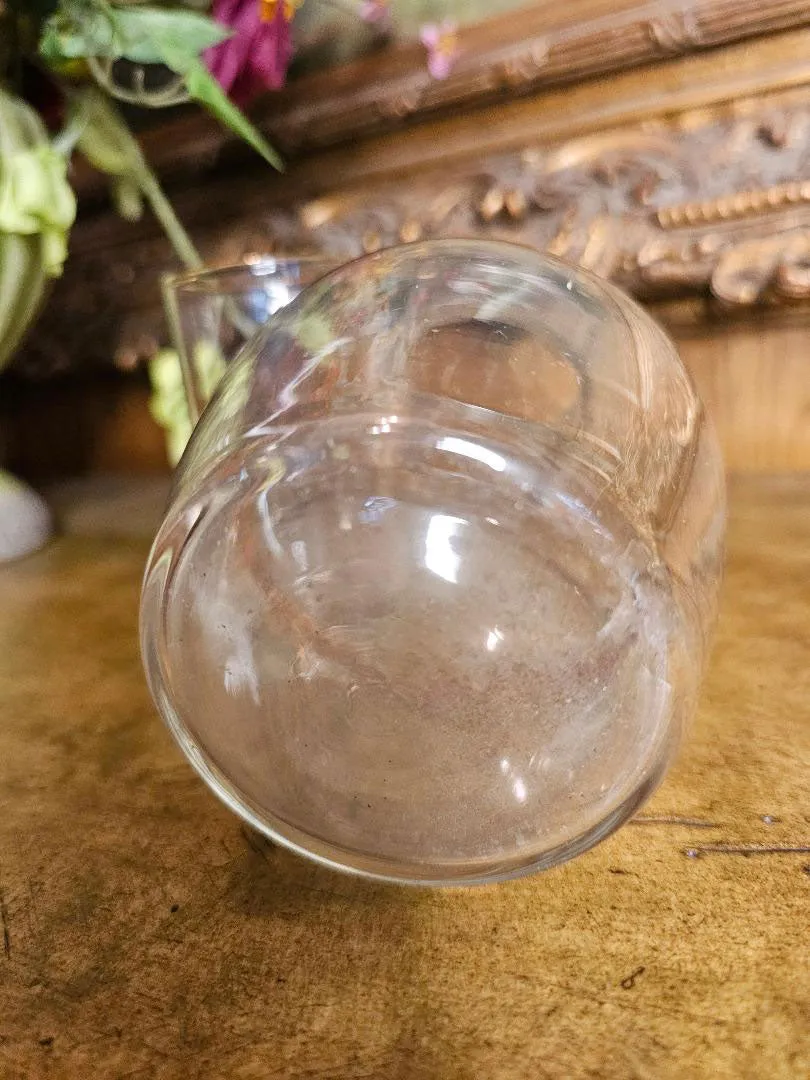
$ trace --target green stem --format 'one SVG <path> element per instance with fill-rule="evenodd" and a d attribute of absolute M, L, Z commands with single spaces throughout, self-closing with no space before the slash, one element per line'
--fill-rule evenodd
<path fill-rule="evenodd" d="M 144 161 L 143 167 L 136 179 L 155 216 L 161 225 L 175 252 L 188 270 L 200 270 L 204 264 L 189 235 L 180 221 L 154 174 Z"/>
<path fill-rule="evenodd" d="M 79 148 L 96 167 L 114 177 L 128 179 L 137 185 L 164 231 L 176 254 L 185 267 L 191 270 L 198 270 L 205 264 L 150 167 L 137 140 L 111 101 L 95 88 L 85 88 L 70 95 L 77 106 L 79 121 L 84 123 L 85 129 L 78 142 Z"/>

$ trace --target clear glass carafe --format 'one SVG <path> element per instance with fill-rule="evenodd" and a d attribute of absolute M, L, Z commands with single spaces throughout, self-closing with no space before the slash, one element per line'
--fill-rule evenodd
<path fill-rule="evenodd" d="M 670 341 L 651 319 L 619 291 L 578 270 L 519 246 L 473 241 L 438 241 L 385 250 L 333 271 L 272 317 L 230 365 L 181 462 L 171 502 L 149 560 L 143 591 L 142 648 L 151 689 L 162 714 L 193 764 L 227 804 L 271 838 L 338 868 L 397 881 L 440 884 L 489 882 L 553 865 L 590 847 L 626 820 L 659 783 L 694 705 L 715 606 L 724 523 L 724 487 L 718 450 L 700 403 Z"/>

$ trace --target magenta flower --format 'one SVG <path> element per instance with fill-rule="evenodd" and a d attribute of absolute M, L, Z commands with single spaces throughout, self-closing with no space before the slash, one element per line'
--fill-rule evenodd
<path fill-rule="evenodd" d="M 386 27 L 390 24 L 391 18 L 391 13 L 387 0 L 361 0 L 359 8 L 359 14 L 361 19 L 366 22 L 372 24 L 376 24 L 381 27 Z"/>
<path fill-rule="evenodd" d="M 204 57 L 207 67 L 223 88 L 238 105 L 245 105 L 266 89 L 277 89 L 283 85 L 292 55 L 290 22 L 298 3 L 293 0 L 214 0 L 212 14 L 217 21 L 233 30 L 232 37 L 206 51 Z"/>
<path fill-rule="evenodd" d="M 426 24 L 421 27 L 419 37 L 428 54 L 427 65 L 431 76 L 436 79 L 444 79 L 448 77 L 454 65 L 459 53 L 458 36 L 456 24 L 448 19 L 439 24 Z"/>

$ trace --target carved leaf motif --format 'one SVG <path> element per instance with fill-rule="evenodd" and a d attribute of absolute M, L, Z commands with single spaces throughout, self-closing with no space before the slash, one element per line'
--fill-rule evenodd
<path fill-rule="evenodd" d="M 791 234 L 753 240 L 738 244 L 720 258 L 711 275 L 711 291 L 721 300 L 730 304 L 750 304 L 762 299 L 770 289 L 778 296 L 798 300 L 810 297 L 810 229 Z"/>
<path fill-rule="evenodd" d="M 786 93 L 775 104 L 749 102 L 738 114 L 724 109 L 696 111 L 675 119 L 602 132 L 550 146 L 529 144 L 509 153 L 493 153 L 401 176 L 392 175 L 335 191 L 324 178 L 325 195 L 306 201 L 267 206 L 265 190 L 243 200 L 231 200 L 226 219 L 216 199 L 198 218 L 197 236 L 204 257 L 212 266 L 235 262 L 252 252 L 310 250 L 345 259 L 395 243 L 435 237 L 474 236 L 516 241 L 585 265 L 645 299 L 699 292 L 731 306 L 810 300 L 810 128 L 804 95 Z M 164 241 L 149 235 L 115 246 L 117 271 L 110 273 L 109 248 L 95 242 L 55 287 L 52 302 L 28 348 L 27 367 L 39 370 L 69 364 L 72 354 L 107 363 L 122 344 L 128 357 L 142 339 L 164 337 L 156 280 L 171 265 Z"/>
<path fill-rule="evenodd" d="M 501 77 L 500 82 L 511 89 L 534 82 L 547 64 L 549 53 L 548 41 L 543 38 L 534 41 L 530 47 L 512 55 L 502 62 L 500 69 Z"/>
<path fill-rule="evenodd" d="M 702 44 L 702 36 L 693 12 L 674 13 L 651 19 L 647 25 L 647 31 L 652 42 L 663 52 L 667 54 L 676 54 L 685 52 Z"/>

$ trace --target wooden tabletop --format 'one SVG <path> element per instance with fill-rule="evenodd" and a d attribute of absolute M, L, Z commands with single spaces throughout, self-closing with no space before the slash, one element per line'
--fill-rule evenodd
<path fill-rule="evenodd" d="M 810 477 L 734 483 L 724 604 L 699 716 L 678 765 L 642 816 L 588 855 L 544 875 L 483 889 L 424 891 L 374 885 L 337 875 L 257 840 L 203 786 L 172 743 L 147 696 L 135 641 L 138 588 L 157 500 L 155 493 L 113 484 L 62 494 L 68 532 L 40 555 L 0 569 L 0 1073 L 3 1080 L 47 1078 L 222 1078 L 226 1080 L 660 1080 L 794 1080 L 810 1076 L 810 799 L 810 482 Z"/>

